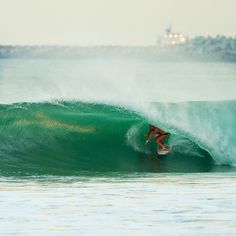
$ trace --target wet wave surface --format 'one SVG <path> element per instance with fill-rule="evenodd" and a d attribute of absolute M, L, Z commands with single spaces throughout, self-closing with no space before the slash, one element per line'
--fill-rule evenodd
<path fill-rule="evenodd" d="M 26 103 L 6 105 L 0 105 L 1 126 L 0 129 L 0 152 L 1 164 L 0 171 L 2 175 L 28 175 L 37 174 L 74 175 L 83 173 L 88 171 L 91 172 L 139 171 L 144 172 L 185 172 L 206 171 L 210 170 L 215 163 L 213 158 L 210 154 L 207 149 L 203 148 L 193 139 L 184 132 L 179 131 L 171 126 L 164 126 L 168 131 L 172 133 L 168 141 L 172 147 L 172 151 L 166 156 L 160 158 L 156 152 L 156 145 L 154 141 L 147 146 L 144 145 L 145 141 L 144 135 L 148 130 L 148 124 L 152 121 L 146 115 L 120 107 L 102 104 L 98 104 L 75 102 L 58 102 L 56 103 Z"/>

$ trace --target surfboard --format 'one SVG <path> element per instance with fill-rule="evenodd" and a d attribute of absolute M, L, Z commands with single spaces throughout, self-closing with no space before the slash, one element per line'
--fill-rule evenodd
<path fill-rule="evenodd" d="M 168 146 L 168 149 L 164 150 L 160 150 L 158 147 L 157 152 L 157 154 L 160 155 L 164 155 L 168 154 L 171 150 L 171 148 L 172 147 Z"/>

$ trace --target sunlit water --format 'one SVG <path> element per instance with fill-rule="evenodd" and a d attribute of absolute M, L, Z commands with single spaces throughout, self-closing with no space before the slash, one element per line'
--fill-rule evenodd
<path fill-rule="evenodd" d="M 144 174 L 116 176 L 96 177 L 31 177 L 26 179 L 0 178 L 0 223 L 1 235 L 136 235 L 236 235 L 236 175 L 234 171 L 225 173 L 191 174 Z"/>

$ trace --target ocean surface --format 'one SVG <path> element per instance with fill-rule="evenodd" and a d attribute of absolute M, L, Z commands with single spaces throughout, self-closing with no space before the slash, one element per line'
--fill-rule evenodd
<path fill-rule="evenodd" d="M 89 60 L 35 59 L 0 59 L 0 223 L 1 235 L 84 235 L 124 234 L 131 235 L 236 235 L 236 182 L 236 133 L 236 68 L 234 63 L 212 62 L 160 62 L 143 60 L 94 58 Z M 171 133 L 167 143 L 173 148 L 167 156 L 159 157 L 156 152 L 156 144 L 152 142 L 146 146 L 144 134 L 148 131 L 148 124 L 156 125 Z"/>

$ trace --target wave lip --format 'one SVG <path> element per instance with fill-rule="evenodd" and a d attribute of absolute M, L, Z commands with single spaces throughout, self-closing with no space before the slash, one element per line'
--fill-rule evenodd
<path fill-rule="evenodd" d="M 163 104 L 159 103 L 153 104 L 153 108 L 156 112 L 154 117 L 159 117 L 160 121 L 169 126 L 175 132 L 180 133 L 192 140 L 195 143 L 210 154 L 214 160 L 216 164 L 223 165 L 227 165 L 236 166 L 236 149 L 235 145 L 236 139 L 234 132 L 236 128 L 236 103 L 235 99 L 230 101 L 204 102 L 195 102 L 173 103 Z"/>

